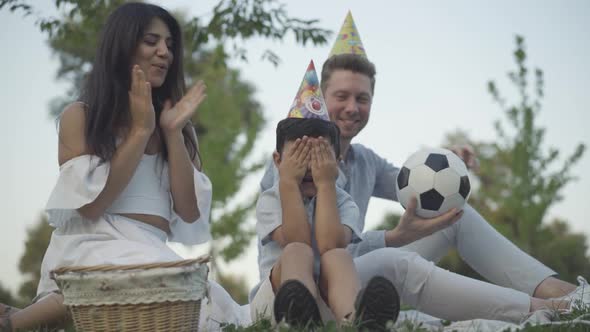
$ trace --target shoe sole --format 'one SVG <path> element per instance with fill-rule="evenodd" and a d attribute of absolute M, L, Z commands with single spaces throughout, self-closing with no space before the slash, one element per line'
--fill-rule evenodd
<path fill-rule="evenodd" d="M 361 291 L 357 297 L 355 307 L 357 314 L 357 319 L 360 323 L 359 330 L 380 331 L 386 331 L 388 321 L 395 323 L 398 317 L 400 309 L 400 302 L 398 293 L 393 284 L 385 278 L 380 276 L 376 276 L 371 279 L 366 287 Z"/>
<path fill-rule="evenodd" d="M 288 280 L 279 288 L 274 301 L 274 314 L 277 324 L 283 320 L 291 326 L 302 327 L 310 327 L 321 326 L 321 318 L 318 306 L 316 300 L 306 287 L 300 282 L 296 280 Z"/>

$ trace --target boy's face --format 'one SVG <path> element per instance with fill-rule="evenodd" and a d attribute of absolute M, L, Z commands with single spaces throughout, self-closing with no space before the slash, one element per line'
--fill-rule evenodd
<path fill-rule="evenodd" d="M 311 166 L 311 149 L 309 149 L 306 156 L 308 161 L 304 167 L 300 171 L 302 175 L 300 179 L 299 187 L 301 194 L 305 197 L 310 198 L 314 197 L 317 193 L 317 189 L 314 182 Z M 293 153 L 293 148 L 295 144 L 294 140 L 286 141 L 283 147 L 283 150 L 281 156 L 275 151 L 273 154 L 275 165 L 279 170 L 281 164 L 285 159 L 286 154 Z M 317 139 L 310 137 L 310 146 L 312 146 Z M 331 143 L 329 143 L 331 150 L 332 154 L 334 154 L 333 147 Z M 328 142 L 330 142 L 330 140 L 327 136 L 323 138 Z M 291 167 L 287 170 L 291 171 Z M 290 174 L 294 176 L 296 174 Z"/>
<path fill-rule="evenodd" d="M 371 81 L 367 75 L 346 70 L 339 69 L 332 72 L 326 86 L 324 94 L 329 114 L 332 121 L 339 127 L 341 139 L 350 140 L 358 134 L 366 125 L 368 121 L 372 102 Z"/>

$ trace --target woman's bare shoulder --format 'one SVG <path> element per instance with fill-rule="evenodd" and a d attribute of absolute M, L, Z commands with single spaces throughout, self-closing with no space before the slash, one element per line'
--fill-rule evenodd
<path fill-rule="evenodd" d="M 88 153 L 85 136 L 86 111 L 85 104 L 78 102 L 74 102 L 66 107 L 62 113 L 60 118 L 59 133 L 59 138 L 58 157 L 60 165 L 73 158 Z"/>

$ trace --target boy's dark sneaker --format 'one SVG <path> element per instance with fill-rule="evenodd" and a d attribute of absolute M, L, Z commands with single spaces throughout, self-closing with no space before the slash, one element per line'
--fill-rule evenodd
<path fill-rule="evenodd" d="M 356 316 L 356 320 L 359 325 L 359 330 L 379 331 L 386 331 L 388 322 L 396 323 L 400 309 L 400 301 L 399 296 L 393 284 L 386 278 L 379 276 L 375 276 L 369 282 L 366 288 L 360 291 L 355 302 Z"/>
<path fill-rule="evenodd" d="M 287 281 L 282 284 L 277 293 L 274 302 L 274 315 L 277 323 L 284 321 L 291 326 L 302 328 L 313 328 L 322 325 L 319 309 L 315 299 L 303 283 L 293 279 Z"/>

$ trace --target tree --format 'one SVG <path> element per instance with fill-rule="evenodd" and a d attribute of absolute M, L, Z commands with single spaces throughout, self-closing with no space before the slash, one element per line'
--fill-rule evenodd
<path fill-rule="evenodd" d="M 289 33 L 293 33 L 296 42 L 305 45 L 310 42 L 316 45 L 326 44 L 330 31 L 317 26 L 318 19 L 311 19 L 307 20 L 288 16 L 284 4 L 276 0 L 220 0 L 212 11 L 212 17 L 205 23 L 204 18 L 192 17 L 185 22 L 184 31 L 188 39 L 192 41 L 192 48 L 186 48 L 190 55 L 209 42 L 228 42 L 232 48 L 231 56 L 247 60 L 249 52 L 240 44 L 254 37 L 262 37 L 274 40 L 283 40 Z M 83 20 L 95 28 L 90 35 L 85 34 L 92 39 L 82 39 L 78 41 L 93 41 L 97 31 L 106 16 L 110 11 L 126 1 L 122 0 L 98 0 L 94 1 L 80 0 L 53 0 L 56 9 L 65 11 L 65 16 L 60 18 L 41 16 L 27 0 L 0 0 L 0 10 L 5 8 L 13 12 L 20 12 L 25 16 L 36 16 L 36 24 L 43 31 L 48 33 L 50 37 L 67 34 L 71 37 L 85 37 L 77 32 L 77 22 Z M 261 57 L 275 64 L 279 63 L 280 59 L 272 50 L 267 49 L 262 52 Z M 87 48 L 87 52 L 92 52 L 92 48 Z M 225 56 L 231 55 L 224 52 Z"/>
<path fill-rule="evenodd" d="M 572 280 L 575 275 L 587 275 L 590 270 L 590 263 L 585 255 L 587 248 L 584 235 L 571 233 L 565 221 L 557 219 L 545 224 L 547 212 L 551 206 L 563 199 L 561 193 L 563 188 L 575 178 L 571 173 L 571 168 L 583 155 L 586 145 L 579 143 L 573 152 L 558 166 L 560 153 L 557 149 L 544 147 L 545 128 L 538 127 L 536 120 L 541 109 L 544 92 L 543 72 L 539 69 L 534 70 L 534 80 L 531 87 L 529 70 L 526 64 L 526 56 L 524 39 L 517 35 L 514 56 L 516 63 L 516 70 L 508 73 L 508 77 L 516 89 L 519 100 L 510 105 L 501 95 L 493 81 L 488 83 L 488 89 L 495 102 L 500 106 L 506 116 L 506 122 L 496 121 L 495 127 L 498 138 L 491 142 L 476 142 L 470 139 L 465 132 L 459 131 L 449 134 L 444 145 L 453 145 L 457 143 L 469 143 L 475 147 L 481 162 L 480 172 L 473 174 L 476 189 L 469 201 L 495 228 L 525 251 L 555 269 L 563 278 Z M 473 271 L 469 269 L 455 256 L 450 256 L 442 262 L 444 266 L 466 275 L 477 276 Z"/>
<path fill-rule="evenodd" d="M 537 242 L 541 223 L 549 207 L 562 199 L 560 192 L 566 184 L 575 178 L 569 169 L 583 156 L 585 144 L 578 144 L 572 154 L 568 156 L 560 167 L 549 168 L 558 161 L 559 151 L 554 148 L 549 148 L 547 153 L 543 151 L 545 129 L 537 126 L 535 120 L 541 109 L 544 92 L 543 72 L 539 69 L 535 70 L 534 92 L 535 96 L 532 100 L 529 95 L 529 72 L 525 64 L 526 56 L 523 37 L 516 36 L 517 47 L 514 54 L 518 70 L 509 73 L 509 78 L 517 89 L 520 101 L 512 105 L 507 105 L 505 100 L 500 94 L 493 81 L 488 83 L 488 89 L 493 98 L 504 111 L 508 119 L 508 124 L 513 127 L 514 134 L 508 133 L 501 122 L 496 122 L 495 126 L 499 139 L 491 147 L 493 160 L 498 162 L 486 162 L 488 177 L 480 177 L 482 182 L 481 193 L 490 199 L 481 203 L 488 204 L 495 201 L 502 203 L 498 209 L 489 208 L 498 216 L 498 220 L 513 236 L 525 250 L 533 250 L 541 244 Z"/>
<path fill-rule="evenodd" d="M 246 282 L 245 278 L 227 274 L 219 275 L 218 274 L 217 279 L 219 283 L 232 297 L 237 303 L 241 305 L 248 304 L 248 297 L 249 289 Z"/>
<path fill-rule="evenodd" d="M 546 225 L 542 225 L 539 234 L 539 242 L 544 244 L 536 248 L 536 257 L 559 273 L 560 277 L 565 280 L 576 280 L 577 275 L 586 276 L 590 274 L 590 263 L 586 253 L 588 248 L 586 244 L 586 236 L 581 233 L 572 233 L 566 221 L 561 219 L 555 219 Z"/>
<path fill-rule="evenodd" d="M 37 223 L 27 230 L 27 238 L 25 242 L 25 251 L 19 262 L 19 271 L 25 276 L 25 280 L 21 285 L 18 292 L 20 299 L 26 303 L 29 303 L 36 295 L 40 277 L 40 269 L 42 261 L 50 240 L 53 229 L 48 223 L 46 216 L 41 216 Z"/>
<path fill-rule="evenodd" d="M 12 306 L 18 307 L 18 302 L 11 292 L 0 283 L 0 303 Z"/>
<path fill-rule="evenodd" d="M 376 226 L 375 230 L 390 230 L 396 227 L 399 223 L 401 217 L 402 216 L 398 214 L 393 212 L 389 212 L 383 217 L 383 221 L 377 226 Z"/>

